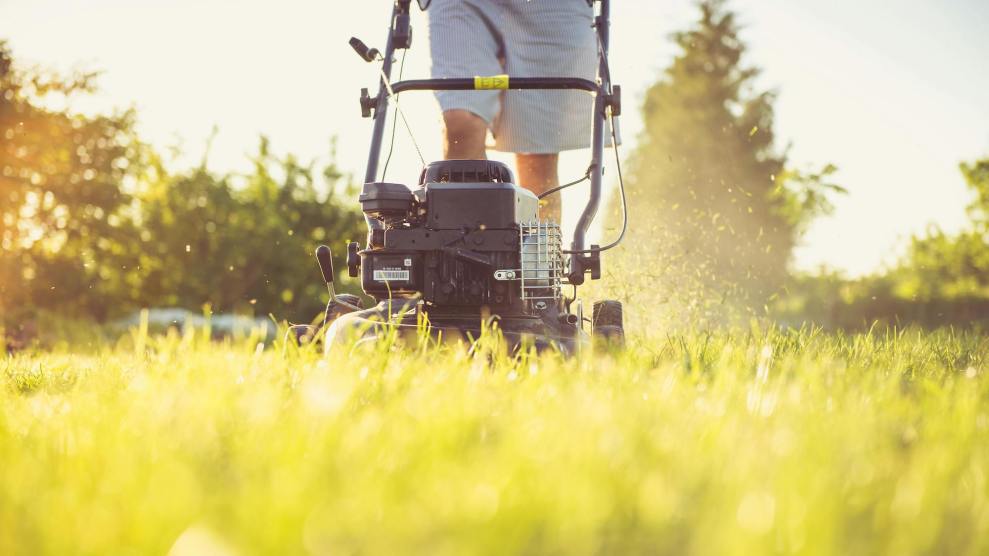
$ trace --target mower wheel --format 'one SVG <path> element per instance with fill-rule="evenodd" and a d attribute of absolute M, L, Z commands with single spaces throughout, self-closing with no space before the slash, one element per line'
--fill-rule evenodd
<path fill-rule="evenodd" d="M 601 300 L 593 303 L 592 316 L 592 322 L 595 330 L 600 326 L 614 326 L 619 328 L 623 328 L 623 311 L 622 302 L 615 300 Z"/>
<path fill-rule="evenodd" d="M 593 332 L 594 341 L 605 347 L 614 348 L 623 348 L 625 344 L 624 330 L 620 327 L 612 326 L 605 326 L 596 327 Z"/>
<path fill-rule="evenodd" d="M 294 325 L 289 328 L 288 335 L 289 338 L 294 341 L 297 346 L 301 346 L 311 343 L 315 338 L 318 332 L 318 328 L 310 325 Z"/>
<path fill-rule="evenodd" d="M 617 346 L 624 345 L 623 313 L 623 308 L 621 302 L 616 300 L 602 300 L 594 303 L 592 313 L 592 331 L 594 337 L 603 341 L 607 344 Z"/>

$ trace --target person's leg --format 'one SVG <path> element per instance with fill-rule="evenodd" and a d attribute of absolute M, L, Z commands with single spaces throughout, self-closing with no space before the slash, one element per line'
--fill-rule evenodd
<path fill-rule="evenodd" d="M 500 4 L 489 0 L 434 0 L 427 13 L 429 18 L 429 39 L 432 62 L 431 74 L 433 78 L 461 78 L 479 75 L 494 75 L 504 73 L 499 57 L 503 47 L 500 35 Z M 439 91 L 435 93 L 443 113 L 444 127 L 443 150 L 445 159 L 484 159 L 487 128 L 495 121 L 500 109 L 500 91 L 496 90 L 478 91 Z"/>
<path fill-rule="evenodd" d="M 456 109 L 443 111 L 444 125 L 444 139 L 443 146 L 445 159 L 486 159 L 485 142 L 488 124 L 484 119 L 468 110 Z"/>
<path fill-rule="evenodd" d="M 519 185 L 528 189 L 538 195 L 551 188 L 559 185 L 558 172 L 558 154 L 531 154 L 517 153 L 516 158 Z M 553 194 L 540 201 L 540 218 L 544 220 L 552 220 L 559 223 L 562 215 L 560 194 Z"/>
<path fill-rule="evenodd" d="M 585 147 L 589 144 L 592 98 L 585 93 L 577 91 L 508 91 L 503 100 L 502 111 L 492 127 L 496 150 L 517 153 L 517 168 L 519 184 L 538 194 L 558 185 L 558 152 Z M 570 0 L 545 0 L 538 2 L 504 2 L 505 24 L 500 28 L 505 36 L 505 72 L 510 75 L 539 76 L 576 76 L 594 78 L 596 67 L 596 40 L 592 26 L 594 11 L 587 3 Z M 553 194 L 541 200 L 540 217 L 560 222 L 561 214 L 560 194 Z"/>

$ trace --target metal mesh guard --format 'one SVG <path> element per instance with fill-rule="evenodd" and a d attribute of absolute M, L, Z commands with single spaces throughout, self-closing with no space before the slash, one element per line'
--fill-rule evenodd
<path fill-rule="evenodd" d="M 522 300 L 558 300 L 562 295 L 562 279 L 565 271 L 562 250 L 562 235 L 559 225 L 550 221 L 545 222 L 537 221 L 520 225 L 520 286 Z"/>

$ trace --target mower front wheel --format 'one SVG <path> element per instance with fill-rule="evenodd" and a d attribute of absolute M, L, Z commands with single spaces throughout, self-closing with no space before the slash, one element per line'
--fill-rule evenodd
<path fill-rule="evenodd" d="M 595 338 L 610 346 L 620 347 L 624 345 L 623 307 L 621 302 L 616 300 L 602 300 L 594 303 L 592 313 L 592 333 Z"/>
<path fill-rule="evenodd" d="M 307 325 L 293 325 L 289 327 L 285 338 L 292 341 L 297 346 L 309 344 L 316 340 L 319 331 L 318 327 Z"/>

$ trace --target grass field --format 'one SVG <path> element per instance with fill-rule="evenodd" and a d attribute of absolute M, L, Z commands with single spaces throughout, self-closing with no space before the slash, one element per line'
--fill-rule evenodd
<path fill-rule="evenodd" d="M 989 342 L 976 334 L 901 332 L 840 336 L 814 331 L 755 331 L 632 339 L 624 354 L 598 352 L 580 358 L 469 356 L 461 349 L 337 351 L 328 359 L 247 339 L 221 344 L 207 341 L 202 330 L 155 337 L 137 331 L 114 344 L 80 351 L 25 354 L 0 359 L 0 554 L 697 554 L 989 554 Z"/>

